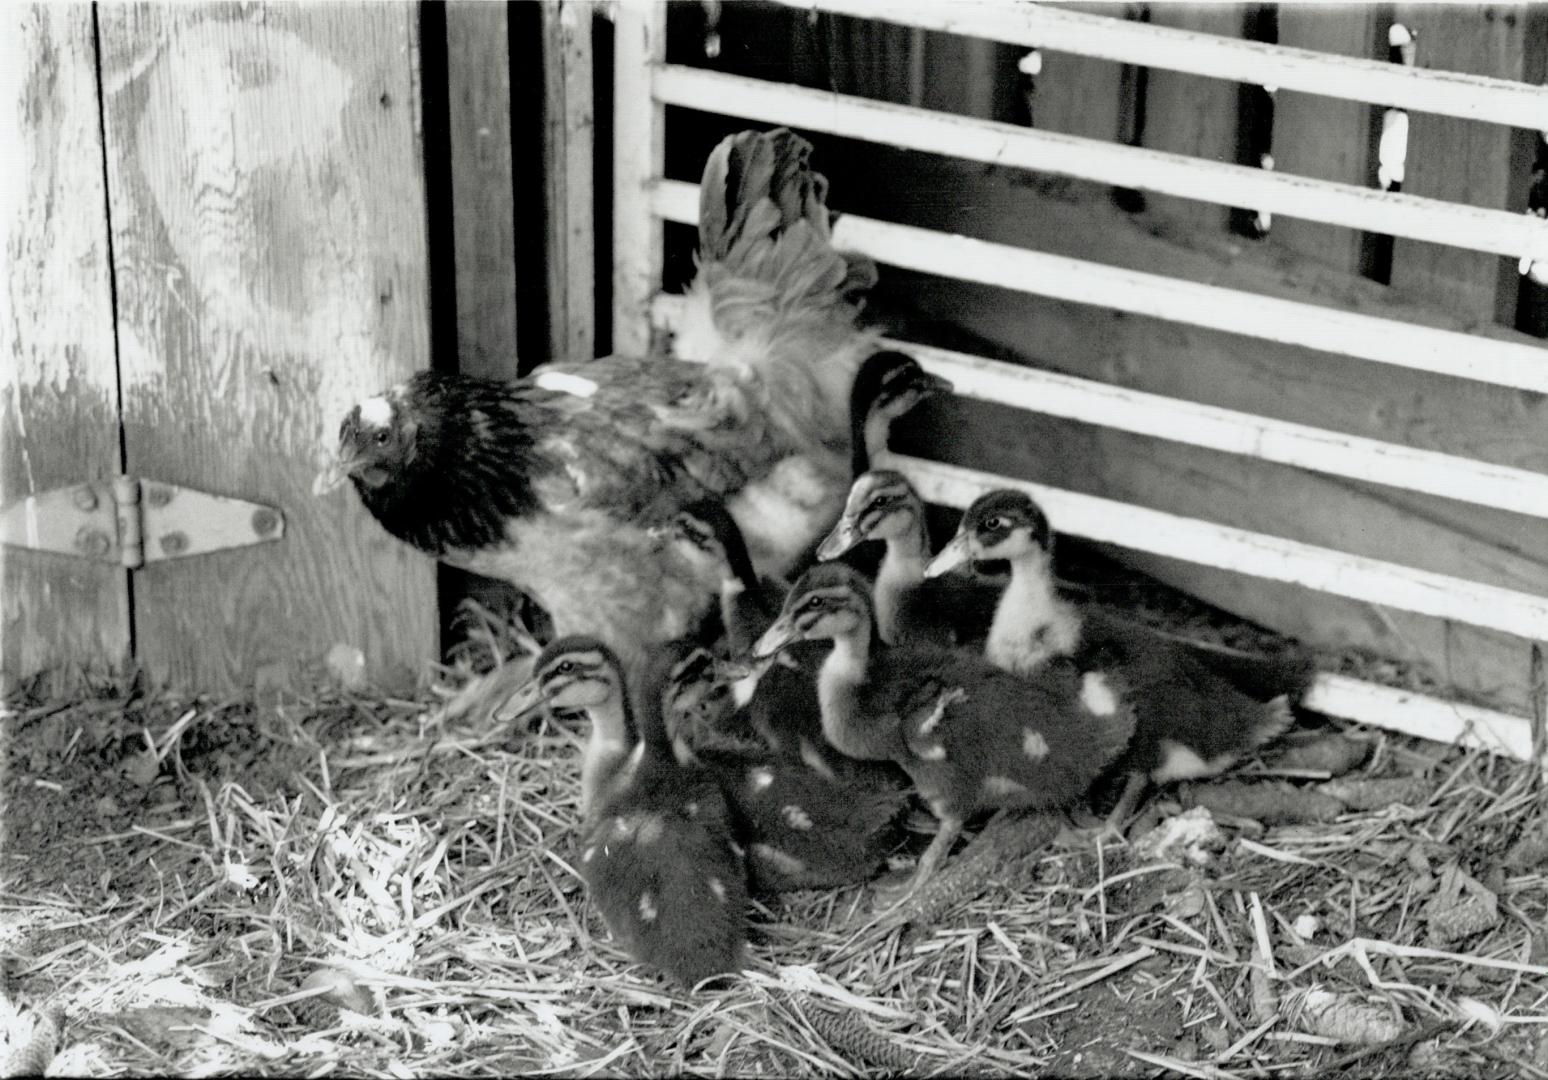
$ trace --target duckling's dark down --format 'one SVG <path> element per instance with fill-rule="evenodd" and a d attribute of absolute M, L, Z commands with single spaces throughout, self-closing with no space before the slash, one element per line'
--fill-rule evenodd
<path fill-rule="evenodd" d="M 577 868 L 612 935 L 632 957 L 690 987 L 708 977 L 740 970 L 745 961 L 746 919 L 746 871 L 730 811 L 714 778 L 703 770 L 675 760 L 658 705 L 668 665 L 659 657 L 642 672 L 638 697 L 645 708 L 634 709 L 619 661 L 611 649 L 593 637 L 573 636 L 553 641 L 537 659 L 532 678 L 508 712 L 515 714 L 544 705 L 585 710 L 593 721 L 583 772 L 584 825 Z"/>
<path fill-rule="evenodd" d="M 820 758 L 809 760 L 773 751 L 758 738 L 709 738 L 696 741 L 681 732 L 701 723 L 704 709 L 731 710 L 723 667 L 704 650 L 676 642 L 663 648 L 678 657 L 664 699 L 666 724 L 679 757 L 702 766 L 716 778 L 730 806 L 738 839 L 747 850 L 747 863 L 754 891 L 768 893 L 841 886 L 868 880 L 900 839 L 900 820 L 909 796 L 900 774 L 858 761 L 836 773 Z M 719 730 L 723 720 L 710 719 L 711 730 Z"/>

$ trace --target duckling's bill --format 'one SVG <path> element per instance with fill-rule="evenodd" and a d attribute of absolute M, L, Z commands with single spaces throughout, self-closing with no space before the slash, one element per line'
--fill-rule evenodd
<path fill-rule="evenodd" d="M 500 706 L 494 711 L 496 722 L 509 723 L 523 720 L 546 705 L 546 700 L 540 680 L 534 677 L 520 687 Z"/>
<path fill-rule="evenodd" d="M 927 578 L 934 578 L 969 562 L 975 557 L 970 537 L 967 533 L 959 531 L 952 539 L 925 567 L 923 575 Z"/>
<path fill-rule="evenodd" d="M 828 561 L 839 557 L 866 539 L 860 530 L 858 520 L 846 514 L 835 525 L 819 546 L 816 553 L 819 560 Z"/>
<path fill-rule="evenodd" d="M 758 660 L 772 657 L 786 646 L 803 639 L 803 634 L 792 614 L 782 614 L 753 645 L 751 656 Z"/>

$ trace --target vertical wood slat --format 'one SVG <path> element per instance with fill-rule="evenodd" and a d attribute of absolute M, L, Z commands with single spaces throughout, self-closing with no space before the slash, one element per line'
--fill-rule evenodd
<path fill-rule="evenodd" d="M 350 404 L 426 365 L 428 351 L 425 206 L 416 116 L 417 10 L 411 6 L 146 7 L 100 8 L 106 132 L 128 468 L 137 475 L 276 505 L 288 516 L 284 541 L 147 566 L 135 581 L 137 649 L 153 675 L 184 686 L 283 685 L 338 643 L 362 650 L 370 677 L 383 687 L 405 687 L 436 650 L 434 564 L 383 532 L 347 489 L 320 500 L 309 489 L 320 457 Z"/>
<path fill-rule="evenodd" d="M 11 151 L 0 173 L 0 235 L 4 284 L 0 294 L 0 443 L 0 505 L 67 484 L 96 481 L 99 498 L 107 499 L 108 481 L 120 471 L 115 353 L 92 8 L 82 5 L 16 5 L 0 13 L 0 145 Z M 98 667 L 125 662 L 131 645 L 126 570 L 57 554 L 0 548 L 0 684 L 61 666 Z"/>
<path fill-rule="evenodd" d="M 594 358 L 596 350 L 595 217 L 593 172 L 595 105 L 593 92 L 592 7 L 590 0 L 561 0 L 542 6 L 546 122 L 544 152 L 547 198 L 547 254 L 551 357 L 581 360 Z"/>
<path fill-rule="evenodd" d="M 1404 192 L 1500 209 L 1525 209 L 1526 180 L 1535 133 L 1424 113 L 1412 113 L 1410 123 Z M 1399 5 L 1394 17 L 1416 33 L 1416 66 L 1536 82 L 1541 82 L 1548 15 L 1535 6 L 1431 5 Z M 1394 243 L 1392 285 L 1442 300 L 1483 320 L 1514 324 L 1518 279 L 1513 260 L 1400 239 Z"/>
<path fill-rule="evenodd" d="M 650 210 L 648 185 L 659 176 L 664 158 L 664 108 L 653 100 L 650 85 L 650 66 L 664 60 L 666 36 L 666 5 L 664 0 L 623 0 L 615 15 L 613 260 L 614 272 L 612 337 L 615 353 L 645 355 L 651 346 L 649 303 L 662 281 L 664 235 L 663 224 Z"/>
<path fill-rule="evenodd" d="M 1371 141 L 1371 107 L 1366 104 L 1281 90 L 1276 95 L 1273 130 L 1273 154 L 1277 171 L 1366 187 L 1371 186 L 1375 171 Z M 1337 6 L 1321 10 L 1288 3 L 1279 8 L 1278 40 L 1281 45 L 1369 59 L 1386 55 L 1385 31 L 1391 20 L 1377 6 Z M 1273 222 L 1272 236 L 1275 242 L 1344 270 L 1361 272 L 1363 237 L 1360 231 L 1282 215 Z"/>
<path fill-rule="evenodd" d="M 507 4 L 475 0 L 455 0 L 446 6 L 447 65 L 458 360 L 461 371 L 486 377 L 517 377 L 517 296 L 511 131 L 511 76 Z"/>
<path fill-rule="evenodd" d="M 1228 163 L 1237 162 L 1240 121 L 1240 89 L 1237 83 L 1151 68 L 1146 81 L 1143 146 Z M 1151 4 L 1151 20 L 1154 25 L 1236 38 L 1244 36 L 1246 9 L 1244 4 L 1231 3 L 1214 5 Z M 1194 227 L 1222 231 L 1230 229 L 1231 208 L 1167 196 L 1147 195 L 1148 207 L 1173 220 Z"/>

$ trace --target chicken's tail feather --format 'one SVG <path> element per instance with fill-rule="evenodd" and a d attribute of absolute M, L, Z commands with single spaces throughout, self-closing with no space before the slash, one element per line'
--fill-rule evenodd
<path fill-rule="evenodd" d="M 725 365 L 763 377 L 770 397 L 799 431 L 817 421 L 824 442 L 839 442 L 853 373 L 869 347 L 869 337 L 855 330 L 862 295 L 876 280 L 875 264 L 861 256 L 838 252 L 832 247 L 824 177 L 810 168 L 811 143 L 784 128 L 769 132 L 743 132 L 723 140 L 710 155 L 701 182 L 699 273 L 688 293 L 672 351 L 681 358 Z"/>

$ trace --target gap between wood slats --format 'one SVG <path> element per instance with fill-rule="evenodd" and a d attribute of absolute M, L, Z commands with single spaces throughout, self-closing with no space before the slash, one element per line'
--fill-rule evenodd
<path fill-rule="evenodd" d="M 884 339 L 878 344 L 910 353 L 932 372 L 952 381 L 957 394 L 1100 426 L 1453 499 L 1548 518 L 1548 475 L 1171 398 L 1082 378 L 897 339 Z M 659 294 L 652 307 L 657 324 L 675 330 L 681 315 L 682 298 Z"/>
<path fill-rule="evenodd" d="M 1509 80 L 1405 66 L 1174 29 L 1060 9 L 1051 5 L 897 0 L 776 0 L 790 7 L 820 10 L 1037 48 L 1314 94 L 1538 130 L 1548 126 L 1548 88 Z"/>
<path fill-rule="evenodd" d="M 1548 255 L 1548 221 L 1518 214 L 1266 170 L 893 104 L 677 65 L 658 68 L 652 82 L 657 99 L 667 104 L 698 108 L 905 148 L 1112 184 L 1229 207 L 1241 206 L 1310 220 L 1513 257 Z"/>
<path fill-rule="evenodd" d="M 834 227 L 833 242 L 838 248 L 857 251 L 894 266 L 1293 345 L 1349 357 L 1548 394 L 1548 369 L 1540 347 L 1496 340 L 1204 284 L 845 214 Z M 655 182 L 650 200 L 655 212 L 669 221 L 697 224 L 698 185 L 664 180 Z"/>

